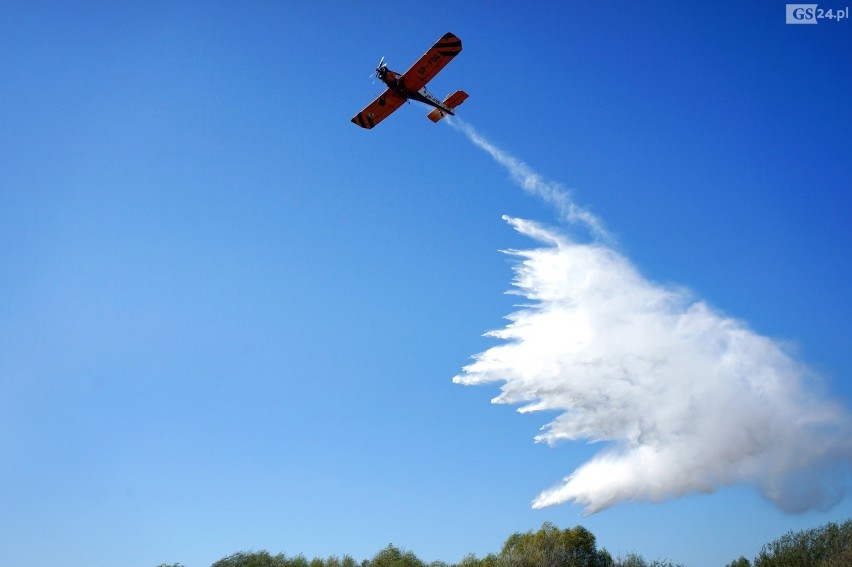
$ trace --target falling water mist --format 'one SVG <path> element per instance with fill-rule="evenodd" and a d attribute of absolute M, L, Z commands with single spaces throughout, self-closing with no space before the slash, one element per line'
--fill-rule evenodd
<path fill-rule="evenodd" d="M 600 451 L 556 485 L 540 493 L 531 504 L 537 508 L 568 502 L 579 504 L 590 514 L 627 501 L 660 501 L 693 492 L 709 492 L 738 482 L 752 485 L 787 512 L 829 508 L 842 498 L 852 460 L 852 420 L 847 410 L 821 395 L 818 377 L 779 342 L 755 333 L 745 322 L 733 319 L 682 289 L 650 282 L 615 248 L 601 220 L 575 203 L 559 185 L 547 182 L 530 167 L 490 143 L 471 126 L 455 118 L 450 124 L 507 170 L 519 187 L 555 206 L 563 220 L 588 230 L 591 242 L 579 243 L 563 232 L 526 220 L 504 217 L 513 228 L 538 244 L 530 249 L 506 251 L 515 261 L 512 293 L 525 298 L 524 305 L 509 315 L 507 327 L 486 333 L 501 343 L 477 355 L 453 381 L 465 385 L 501 383 L 501 393 L 492 402 L 519 405 L 522 413 L 544 410 L 557 412 L 557 417 L 545 425 L 535 440 L 552 445 L 562 441 L 602 442 Z"/>

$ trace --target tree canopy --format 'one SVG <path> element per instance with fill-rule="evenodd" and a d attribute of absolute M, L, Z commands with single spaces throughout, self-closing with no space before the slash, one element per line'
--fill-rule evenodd
<path fill-rule="evenodd" d="M 547 521 L 537 531 L 515 532 L 505 540 L 499 553 L 491 553 L 481 558 L 471 554 L 465 556 L 459 563 L 451 564 L 439 561 L 426 564 L 413 553 L 390 544 L 371 558 L 358 562 L 350 556 L 307 559 L 304 555 L 288 556 L 282 553 L 274 556 L 267 551 L 237 552 L 214 563 L 211 567 L 678 567 L 667 560 L 646 561 L 642 556 L 632 553 L 613 559 L 606 549 L 598 549 L 595 536 L 584 526 L 562 529 Z M 830 523 L 817 528 L 789 533 L 765 545 L 753 562 L 743 556 L 733 561 L 725 567 L 852 567 L 852 518 L 841 524 Z M 161 565 L 158 567 L 184 567 L 179 563 Z"/>
<path fill-rule="evenodd" d="M 550 522 L 545 522 L 537 532 L 513 533 L 505 542 L 499 555 L 500 563 L 506 567 L 610 567 L 614 562 L 607 551 L 597 549 L 595 536 L 588 530 L 582 526 L 561 530 Z"/>
<path fill-rule="evenodd" d="M 764 545 L 754 562 L 754 567 L 847 567 L 852 565 L 852 518 L 840 525 L 832 522 L 818 528 L 788 533 L 774 541 Z"/>

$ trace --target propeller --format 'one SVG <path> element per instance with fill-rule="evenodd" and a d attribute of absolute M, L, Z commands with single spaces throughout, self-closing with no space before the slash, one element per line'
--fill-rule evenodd
<path fill-rule="evenodd" d="M 373 78 L 373 82 L 375 82 L 375 79 L 381 75 L 383 75 L 384 71 L 387 67 L 384 63 L 385 58 L 386 57 L 382 56 L 378 65 L 374 73 L 370 76 Z"/>

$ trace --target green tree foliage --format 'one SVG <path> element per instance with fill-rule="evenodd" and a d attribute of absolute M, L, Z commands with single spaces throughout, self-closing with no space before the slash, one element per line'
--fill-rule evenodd
<path fill-rule="evenodd" d="M 613 567 L 613 560 L 606 550 L 597 550 L 595 537 L 591 532 L 582 526 L 561 530 L 551 523 L 545 522 L 537 532 L 513 533 L 505 542 L 494 567 Z"/>
<path fill-rule="evenodd" d="M 392 545 L 388 546 L 376 554 L 369 562 L 367 567 L 425 567 L 424 563 L 413 553 L 409 551 L 404 551 Z"/>
<path fill-rule="evenodd" d="M 326 559 L 316 558 L 309 561 L 304 555 L 289 557 L 283 554 L 272 555 L 267 551 L 252 551 L 248 552 L 239 552 L 224 558 L 214 563 L 211 567 L 366 567 L 366 565 L 359 565 L 350 555 L 345 555 L 342 559 L 335 556 Z"/>
<path fill-rule="evenodd" d="M 656 560 L 649 562 L 640 555 L 635 553 L 630 553 L 623 557 L 620 557 L 614 561 L 613 567 L 682 567 L 681 565 L 672 563 L 666 560 Z"/>
<path fill-rule="evenodd" d="M 272 556 L 265 550 L 260 552 L 237 552 L 214 563 L 211 567 L 285 567 L 285 558 L 283 554 L 276 556 Z"/>
<path fill-rule="evenodd" d="M 360 567 L 360 563 L 356 562 L 354 558 L 347 554 L 340 558 L 336 556 L 330 556 L 324 563 L 324 567 Z"/>
<path fill-rule="evenodd" d="M 210 567 L 683 567 L 664 560 L 646 561 L 642 556 L 632 553 L 614 560 L 605 549 L 597 549 L 595 536 L 582 526 L 562 530 L 546 521 L 538 531 L 516 532 L 506 539 L 500 552 L 478 558 L 472 554 L 466 555 L 459 563 L 451 565 L 439 560 L 426 564 L 413 553 L 390 545 L 380 551 L 371 559 L 358 562 L 350 556 L 307 559 L 302 555 L 290 557 L 283 554 L 273 555 L 266 551 L 235 553 L 216 562 Z M 852 567 L 852 518 L 841 525 L 830 523 L 818 528 L 796 532 L 790 532 L 778 539 L 763 546 L 759 555 L 751 562 L 742 556 L 725 567 Z M 162 564 L 157 567 L 183 567 L 180 563 Z"/>
<path fill-rule="evenodd" d="M 501 560 L 499 554 L 491 553 L 480 559 L 473 554 L 469 554 L 464 557 L 461 562 L 451 567 L 500 567 L 499 563 Z"/>
<path fill-rule="evenodd" d="M 790 532 L 778 539 L 763 546 L 754 563 L 754 567 L 834 567 L 838 565 L 847 566 L 852 565 L 852 520 L 848 520 L 842 524 L 829 523 L 821 527 L 797 532 Z"/>
<path fill-rule="evenodd" d="M 628 553 L 626 556 L 618 558 L 615 563 L 617 567 L 648 567 L 648 563 L 642 556 L 635 553 Z"/>
<path fill-rule="evenodd" d="M 847 547 L 835 555 L 823 561 L 820 565 L 820 567 L 847 567 L 852 566 L 852 546 L 847 546 Z"/>
<path fill-rule="evenodd" d="M 294 567 L 284 554 L 280 554 L 273 556 L 268 551 L 261 551 L 257 552 L 237 552 L 214 563 L 211 567 Z"/>

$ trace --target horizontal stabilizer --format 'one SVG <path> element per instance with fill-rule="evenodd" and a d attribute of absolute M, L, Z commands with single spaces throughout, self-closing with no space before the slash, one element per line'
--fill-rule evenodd
<path fill-rule="evenodd" d="M 461 90 L 458 90 L 446 98 L 443 102 L 444 106 L 451 110 L 458 106 L 467 99 L 469 95 L 465 92 Z M 426 116 L 432 121 L 437 122 L 443 118 L 447 114 L 443 110 L 436 108 Z"/>

